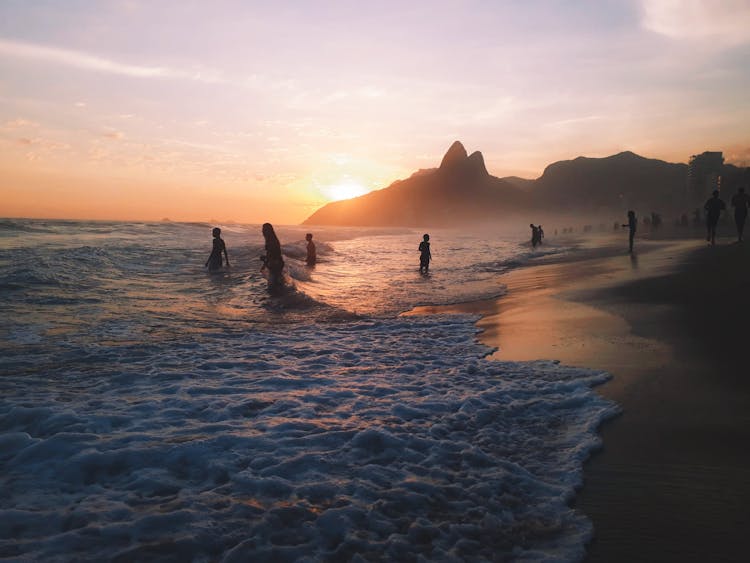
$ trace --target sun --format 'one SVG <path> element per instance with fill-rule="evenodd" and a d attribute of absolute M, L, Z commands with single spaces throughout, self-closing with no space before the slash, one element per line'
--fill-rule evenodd
<path fill-rule="evenodd" d="M 335 201 L 354 198 L 363 195 L 369 191 L 369 190 L 359 183 L 352 181 L 346 181 L 328 186 L 322 190 L 323 192 L 330 200 Z"/>

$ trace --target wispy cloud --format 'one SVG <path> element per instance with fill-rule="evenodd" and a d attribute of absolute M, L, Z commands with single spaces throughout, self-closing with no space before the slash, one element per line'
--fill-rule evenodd
<path fill-rule="evenodd" d="M 710 40 L 721 45 L 734 45 L 750 42 L 748 31 L 750 27 L 750 4 L 745 0 L 641 0 L 642 26 L 649 30 L 676 39 Z"/>
<path fill-rule="evenodd" d="M 564 128 L 572 126 L 576 126 L 587 123 L 597 121 L 604 119 L 604 116 L 598 115 L 588 115 L 584 116 L 576 117 L 553 121 L 546 124 L 547 126 L 555 128 Z"/>
<path fill-rule="evenodd" d="M 59 151 L 67 151 L 71 149 L 71 145 L 67 143 L 58 141 L 52 139 L 41 137 L 18 137 L 14 138 L 8 137 L 0 137 L 0 142 L 1 142 L 10 146 L 14 146 L 26 149 L 31 148 L 46 152 Z M 39 155 L 34 152 L 35 157 Z"/>
<path fill-rule="evenodd" d="M 115 140 L 120 140 L 124 138 L 124 134 L 121 131 L 108 129 L 101 135 L 105 138 Z"/>
<path fill-rule="evenodd" d="M 6 122 L 0 125 L 0 129 L 10 131 L 25 128 L 35 128 L 39 127 L 39 123 L 22 118 L 17 118 Z"/>
<path fill-rule="evenodd" d="M 224 82 L 217 73 L 201 71 L 189 71 L 160 66 L 147 66 L 127 64 L 79 51 L 10 40 L 0 38 L 0 56 L 22 59 L 28 59 L 69 66 L 91 71 L 128 76 L 138 78 L 173 78 L 212 83 Z"/>

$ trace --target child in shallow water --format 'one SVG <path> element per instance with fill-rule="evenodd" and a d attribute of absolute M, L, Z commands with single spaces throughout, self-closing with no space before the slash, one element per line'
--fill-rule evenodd
<path fill-rule="evenodd" d="M 431 260 L 431 256 L 429 238 L 430 240 L 429 234 L 423 234 L 423 240 L 420 244 L 418 249 L 420 253 L 420 273 L 427 274 L 429 269 L 429 263 Z"/>
<path fill-rule="evenodd" d="M 314 266 L 317 260 L 315 243 L 312 241 L 313 236 L 310 232 L 306 234 L 307 247 L 307 251 L 306 264 L 309 266 Z"/>
<path fill-rule="evenodd" d="M 229 261 L 225 243 L 221 237 L 221 229 L 217 227 L 212 229 L 213 245 L 211 253 L 205 265 L 211 273 L 220 270 L 223 262 L 222 257 L 222 252 L 226 260 L 226 266 L 229 267 Z"/>

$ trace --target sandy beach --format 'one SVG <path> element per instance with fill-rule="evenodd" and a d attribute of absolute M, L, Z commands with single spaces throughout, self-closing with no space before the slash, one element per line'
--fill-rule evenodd
<path fill-rule="evenodd" d="M 412 313 L 456 312 L 480 314 L 481 341 L 498 349 L 491 357 L 504 360 L 556 359 L 566 364 L 606 370 L 615 377 L 597 390 L 620 405 L 623 413 L 600 428 L 604 447 L 586 464 L 584 486 L 575 499 L 576 507 L 592 519 L 596 534 L 588 549 L 589 561 L 744 561 L 746 521 L 750 490 L 745 472 L 750 458 L 750 385 L 748 381 L 747 315 L 750 307 L 750 245 L 739 245 L 726 238 L 711 248 L 701 241 L 638 241 L 637 254 L 632 257 L 602 238 L 598 250 L 587 250 L 566 259 L 549 259 L 502 276 L 508 293 L 499 299 L 448 307 L 416 308 Z"/>

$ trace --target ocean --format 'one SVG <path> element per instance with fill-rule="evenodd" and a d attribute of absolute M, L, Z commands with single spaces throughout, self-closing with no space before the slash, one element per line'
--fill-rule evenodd
<path fill-rule="evenodd" d="M 551 359 L 528 362 L 498 362 L 484 358 L 492 351 L 478 341 L 474 317 L 466 315 L 398 316 L 416 305 L 460 303 L 503 295 L 499 275 L 543 255 L 577 252 L 575 245 L 549 242 L 532 251 L 526 232 L 431 230 L 433 260 L 428 277 L 418 274 L 421 231 L 409 229 L 277 227 L 292 284 L 282 295 L 271 295 L 259 268 L 263 244 L 259 225 L 60 221 L 0 219 L 0 557 L 15 560 L 82 561 L 340 561 L 581 560 L 592 531 L 589 519 L 569 506 L 582 477 L 582 463 L 599 444 L 597 427 L 618 409 L 591 389 L 609 378 L 604 372 L 564 366 Z M 232 268 L 214 275 L 205 271 L 213 226 L 221 226 Z M 304 266 L 306 231 L 314 233 L 319 262 L 313 269 Z"/>

